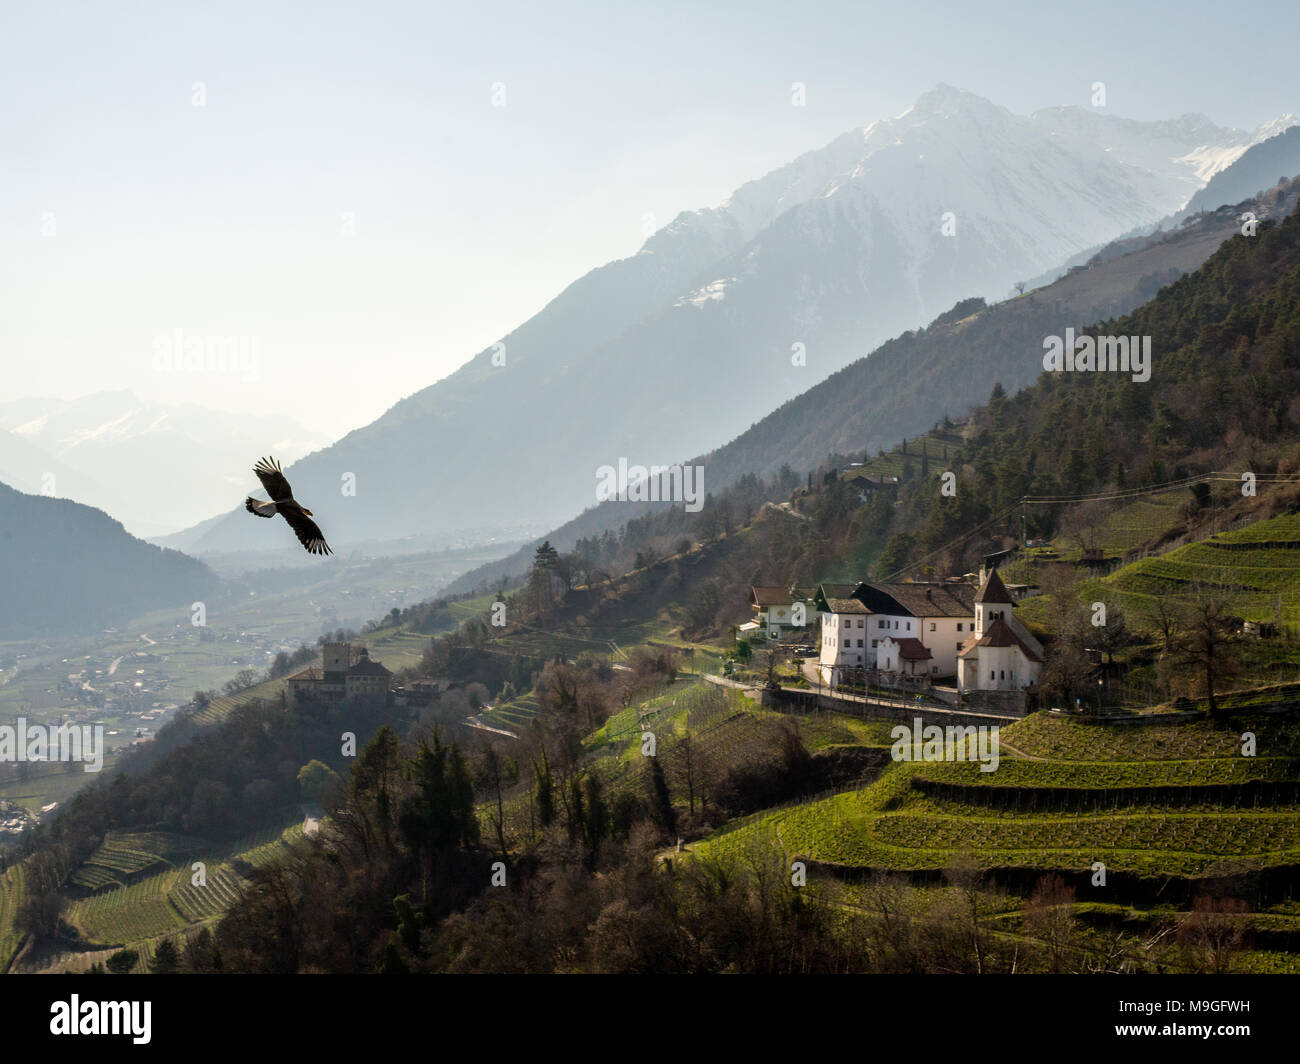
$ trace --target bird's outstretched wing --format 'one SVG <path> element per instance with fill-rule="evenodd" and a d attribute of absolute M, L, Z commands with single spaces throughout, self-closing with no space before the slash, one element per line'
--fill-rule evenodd
<path fill-rule="evenodd" d="M 253 469 L 273 502 L 283 501 L 292 498 L 292 490 L 287 480 L 284 476 L 279 462 L 273 459 L 263 457 Z"/>
<path fill-rule="evenodd" d="M 269 519 L 274 517 L 278 510 L 277 505 L 273 502 L 265 502 L 254 499 L 251 496 L 246 498 L 245 506 L 249 513 Z"/>
<path fill-rule="evenodd" d="M 292 528 L 299 540 L 309 553 L 323 555 L 332 553 L 317 524 L 297 508 L 288 508 L 280 511 Z"/>

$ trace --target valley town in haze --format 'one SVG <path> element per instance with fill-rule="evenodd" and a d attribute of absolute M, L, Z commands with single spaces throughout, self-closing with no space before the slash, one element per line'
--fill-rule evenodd
<path fill-rule="evenodd" d="M 188 973 L 1013 974 L 1053 995 L 1058 974 L 1197 975 L 1139 998 L 1245 998 L 1230 976 L 1300 974 L 1300 98 L 1292 9 L 1265 1 L 1247 49 L 1226 46 L 1220 6 L 953 4 L 543 7 L 503 4 L 11 6 L 0 50 L 5 95 L 0 425 L 0 971 L 182 977 Z M 1113 1015 L 1126 981 L 1087 1012 L 1108 1033 L 1189 1035 L 1264 1017 Z M 117 981 L 41 1022 L 84 1039 L 104 995 L 162 1005 L 147 983 Z"/>

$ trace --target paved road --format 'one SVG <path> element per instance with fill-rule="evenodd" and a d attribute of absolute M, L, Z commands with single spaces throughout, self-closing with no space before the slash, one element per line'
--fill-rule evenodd
<path fill-rule="evenodd" d="M 1009 720 L 1018 719 L 956 708 L 951 706 L 940 706 L 929 703 L 917 703 L 914 697 L 902 697 L 894 699 L 877 696 L 868 697 L 815 686 L 810 688 L 782 685 L 781 691 L 801 695 L 824 694 L 837 700 L 862 704 L 912 709 L 932 713 L 970 715 Z M 715 684 L 740 689 L 757 696 L 762 690 L 762 684 L 748 684 L 717 676 L 705 675 L 704 679 Z"/>
<path fill-rule="evenodd" d="M 519 737 L 517 734 L 508 730 L 488 725 L 482 721 L 480 715 L 474 715 L 465 719 L 463 723 L 469 727 L 514 739 Z"/>

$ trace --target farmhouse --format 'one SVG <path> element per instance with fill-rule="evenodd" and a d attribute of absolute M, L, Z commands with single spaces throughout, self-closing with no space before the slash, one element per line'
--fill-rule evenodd
<path fill-rule="evenodd" d="M 974 629 L 975 617 L 975 589 L 963 580 L 957 579 L 946 582 L 926 582 L 878 584 L 918 622 L 916 635 L 930 653 L 927 671 L 932 679 L 956 677 L 958 669 L 958 654 Z M 882 662 L 879 667 L 894 672 Z"/>
<path fill-rule="evenodd" d="M 755 613 L 754 620 L 739 627 L 742 633 L 756 632 L 768 641 L 776 642 L 792 630 L 803 630 L 815 621 L 815 608 L 813 604 L 816 589 L 793 586 L 753 585 L 748 599 Z"/>
<path fill-rule="evenodd" d="M 874 669 L 914 679 L 951 677 L 957 672 L 957 655 L 968 633 L 974 632 L 973 589 L 963 581 L 945 582 L 820 585 L 814 603 L 822 618 L 819 668 L 824 684 L 838 686 L 848 669 Z"/>
<path fill-rule="evenodd" d="M 332 702 L 356 698 L 388 698 L 393 674 L 379 662 L 371 660 L 365 647 L 354 648 L 350 643 L 326 643 L 323 648 L 322 666 L 308 666 L 287 677 L 288 702 L 291 707 L 303 700 Z"/>

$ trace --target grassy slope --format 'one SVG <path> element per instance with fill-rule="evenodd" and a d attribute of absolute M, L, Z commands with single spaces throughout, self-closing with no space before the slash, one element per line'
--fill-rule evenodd
<path fill-rule="evenodd" d="M 1238 783 L 1248 779 L 1295 779 L 1295 759 L 1300 750 L 1300 726 L 1273 718 L 1248 723 L 1260 738 L 1259 757 L 1240 757 L 1239 729 L 1216 733 L 1206 724 L 1105 728 L 1036 714 L 1003 730 L 1002 768 L 983 774 L 971 763 L 895 764 L 872 785 L 795 807 L 753 816 L 696 847 L 703 854 L 734 850 L 755 836 L 777 838 L 786 853 L 840 865 L 900 869 L 941 869 L 960 853 L 972 854 L 984 866 L 1010 865 L 1079 871 L 1100 860 L 1109 868 L 1145 874 L 1200 875 L 1224 859 L 1249 858 L 1264 864 L 1300 862 L 1300 809 L 1291 804 L 1240 809 L 1206 803 L 1194 792 L 1159 808 L 1124 792 L 1138 786 Z M 1017 810 L 924 795 L 911 785 L 914 777 L 984 786 L 1101 788 L 1106 791 L 1102 809 L 1079 811 L 1040 801 L 1035 809 L 1027 792 Z"/>

